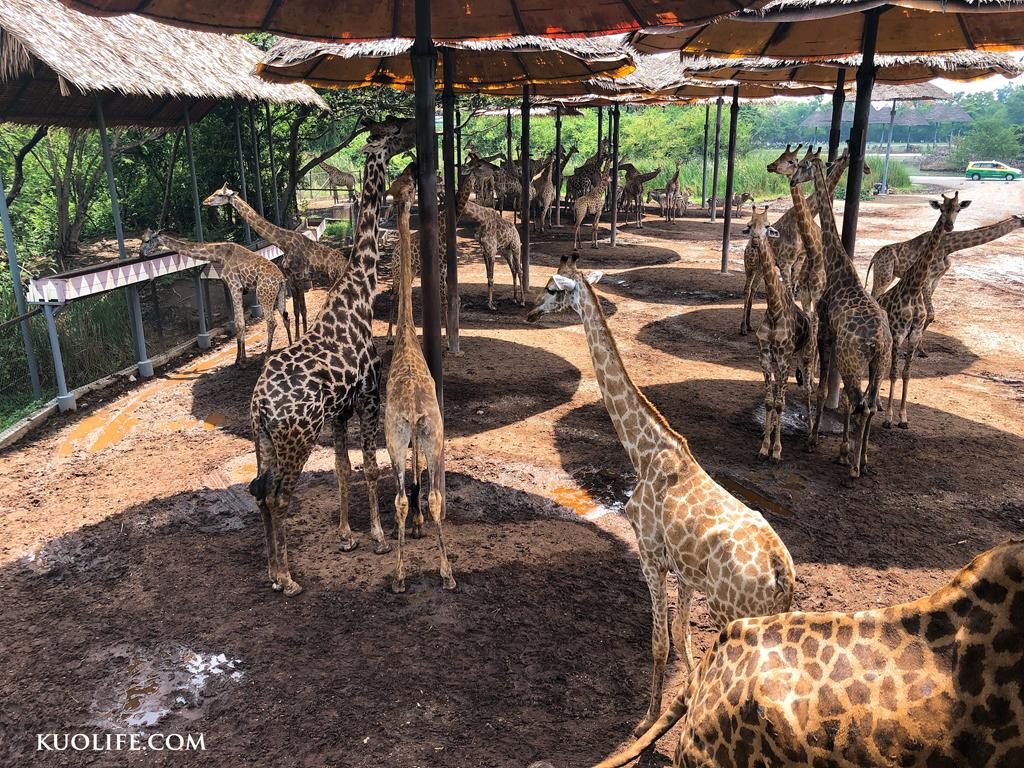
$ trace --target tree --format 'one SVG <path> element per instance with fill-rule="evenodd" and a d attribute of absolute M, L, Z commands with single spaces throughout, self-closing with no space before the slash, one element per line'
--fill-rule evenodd
<path fill-rule="evenodd" d="M 1005 117 L 997 114 L 978 118 L 968 132 L 959 139 L 954 150 L 954 156 L 959 163 L 964 166 L 972 160 L 997 160 L 1012 161 L 1020 156 L 1021 144 L 1014 127 L 1006 123 Z"/>

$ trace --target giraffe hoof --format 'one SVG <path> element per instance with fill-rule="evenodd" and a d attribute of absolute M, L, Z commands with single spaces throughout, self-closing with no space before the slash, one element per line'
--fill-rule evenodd
<path fill-rule="evenodd" d="M 641 736 L 644 734 L 653 726 L 657 719 L 649 716 L 632 729 L 632 736 L 637 737 Z"/>
<path fill-rule="evenodd" d="M 423 536 L 422 528 L 422 524 L 416 524 L 411 527 L 409 531 L 410 538 L 415 539 L 421 539 Z"/>
<path fill-rule="evenodd" d="M 359 544 L 358 540 L 354 538 L 341 539 L 343 540 L 337 545 L 337 549 L 342 552 L 351 552 L 358 548 Z"/>
<path fill-rule="evenodd" d="M 488 303 L 488 309 L 492 311 L 496 311 L 497 309 L 496 305 L 492 303 Z"/>
<path fill-rule="evenodd" d="M 283 586 L 278 580 L 273 580 L 271 586 L 272 590 L 276 592 L 282 591 Z"/>
<path fill-rule="evenodd" d="M 450 576 L 442 576 L 442 583 L 443 589 L 451 591 L 457 589 L 457 584 L 454 578 Z"/>
<path fill-rule="evenodd" d="M 374 554 L 379 555 L 389 553 L 392 549 L 391 544 L 384 540 L 374 542 L 373 550 Z"/>
<path fill-rule="evenodd" d="M 892 427 L 892 422 L 888 420 L 884 420 L 886 421 L 883 421 L 883 428 L 887 429 L 891 429 Z"/>
<path fill-rule="evenodd" d="M 908 430 L 909 428 L 909 423 L 905 421 L 903 421 L 898 423 L 897 427 L 901 429 Z"/>
<path fill-rule="evenodd" d="M 395 579 L 392 583 L 390 589 L 395 594 L 400 594 L 405 592 L 406 588 L 404 579 L 399 580 Z"/>
<path fill-rule="evenodd" d="M 300 594 L 303 590 L 302 586 L 298 583 L 290 579 L 289 579 L 283 583 L 283 591 L 285 596 L 290 597 Z"/>

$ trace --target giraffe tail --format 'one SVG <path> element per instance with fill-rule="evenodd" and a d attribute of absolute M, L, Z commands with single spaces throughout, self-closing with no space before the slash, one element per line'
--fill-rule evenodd
<path fill-rule="evenodd" d="M 864 284 L 867 285 L 869 281 L 870 274 L 875 262 L 875 257 L 877 254 L 870 260 L 864 279 Z"/>
<path fill-rule="evenodd" d="M 785 613 L 791 609 L 793 600 L 795 574 L 791 560 L 774 550 L 770 556 L 772 570 L 778 590 L 775 606 L 776 613 Z"/>
<path fill-rule="evenodd" d="M 269 471 L 265 471 L 252 480 L 248 487 L 249 492 L 258 502 L 262 502 L 266 500 L 268 492 Z"/>
<path fill-rule="evenodd" d="M 607 758 L 593 767 L 595 768 L 619 768 L 638 758 L 672 728 L 688 710 L 690 684 L 686 683 L 660 718 L 643 734 L 632 744 L 622 751 Z"/>

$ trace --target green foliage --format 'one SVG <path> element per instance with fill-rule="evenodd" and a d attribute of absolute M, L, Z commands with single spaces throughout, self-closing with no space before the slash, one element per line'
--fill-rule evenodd
<path fill-rule="evenodd" d="M 911 189 L 912 185 L 907 167 L 902 161 L 890 157 L 887 181 L 889 191 L 906 191 Z M 874 183 L 882 181 L 884 167 L 884 156 L 871 155 L 866 160 L 871 173 L 864 177 L 860 198 L 862 200 L 869 200 L 873 197 L 872 190 Z M 846 181 L 848 176 L 844 175 L 836 190 L 836 199 L 844 200 L 846 196 Z"/>
<path fill-rule="evenodd" d="M 1011 163 L 1021 155 L 1021 140 L 1014 128 L 1005 122 L 1005 118 L 998 115 L 990 115 L 976 120 L 969 131 L 959 138 L 954 148 L 953 156 L 963 169 L 968 163 L 976 160 L 997 160 Z"/>

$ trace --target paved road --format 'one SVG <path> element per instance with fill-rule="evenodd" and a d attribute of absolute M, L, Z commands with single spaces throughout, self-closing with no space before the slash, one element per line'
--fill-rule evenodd
<path fill-rule="evenodd" d="M 967 190 L 1008 188 L 1017 191 L 1024 188 L 1024 181 L 1007 182 L 1002 180 L 994 180 L 974 181 L 966 178 L 962 175 L 915 175 L 910 177 L 913 184 L 917 185 L 938 186 L 948 189 L 956 189 Z"/>

